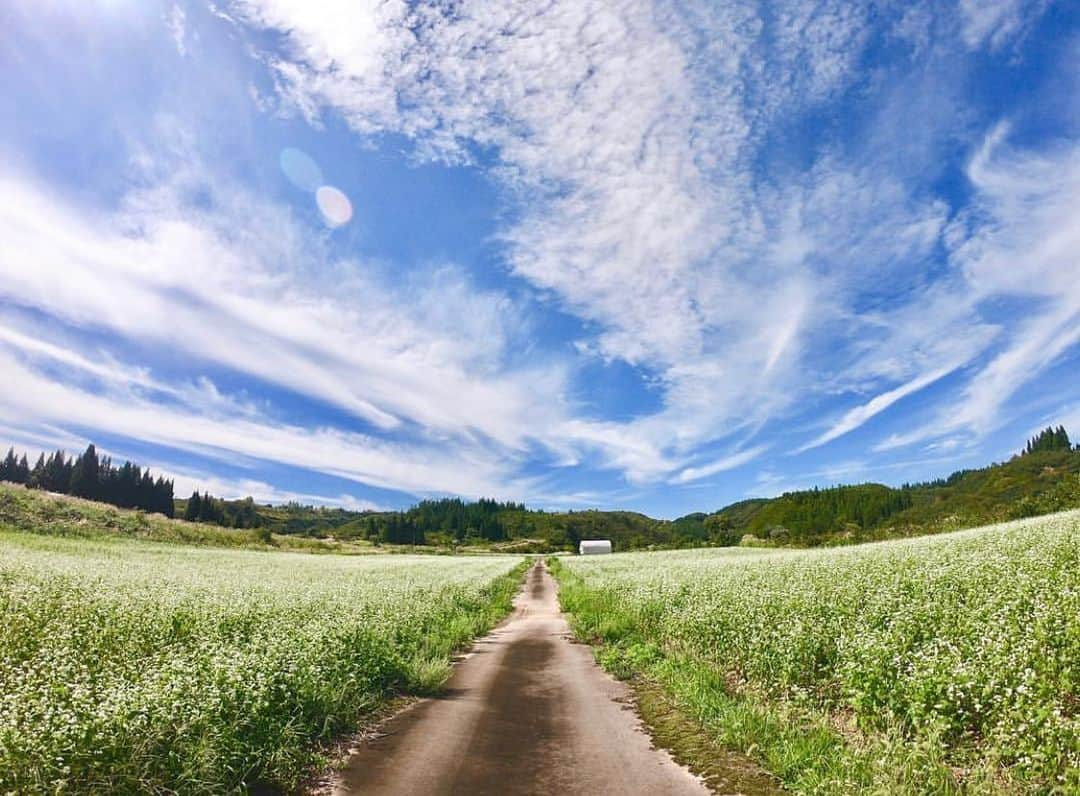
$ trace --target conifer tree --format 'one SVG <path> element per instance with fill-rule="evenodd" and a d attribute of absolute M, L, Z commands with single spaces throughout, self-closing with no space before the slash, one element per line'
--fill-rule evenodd
<path fill-rule="evenodd" d="M 16 479 L 18 462 L 13 447 L 9 450 L 4 460 L 0 465 L 0 481 L 15 481 Z"/>
<path fill-rule="evenodd" d="M 1049 426 L 1034 437 L 1028 440 L 1024 450 L 1025 455 L 1038 452 L 1057 451 L 1071 451 L 1072 446 L 1064 426 L 1060 425 L 1056 429 Z"/>
<path fill-rule="evenodd" d="M 196 489 L 188 500 L 185 508 L 184 519 L 193 522 L 199 519 L 201 512 L 201 497 Z"/>
<path fill-rule="evenodd" d="M 100 464 L 95 446 L 91 443 L 87 449 L 76 461 L 73 467 L 70 482 L 70 494 L 92 500 L 100 497 Z"/>
<path fill-rule="evenodd" d="M 44 479 L 45 467 L 45 454 L 41 453 L 32 470 L 27 482 L 34 488 L 43 488 L 42 483 Z"/>

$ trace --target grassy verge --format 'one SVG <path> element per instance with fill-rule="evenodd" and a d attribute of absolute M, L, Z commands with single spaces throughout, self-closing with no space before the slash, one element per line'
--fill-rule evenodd
<path fill-rule="evenodd" d="M 459 614 L 425 636 L 417 651 L 407 663 L 405 683 L 402 692 L 412 696 L 430 696 L 440 693 L 452 672 L 453 658 L 494 627 L 510 613 L 514 598 L 520 590 L 523 578 L 529 564 L 523 561 L 508 573 L 496 579 L 481 589 L 478 598 L 461 601 L 457 605 Z"/>
<path fill-rule="evenodd" d="M 692 702 L 678 699 L 670 683 L 665 681 L 660 672 L 649 671 L 647 667 L 631 666 L 608 655 L 607 668 L 629 682 L 634 692 L 638 714 L 648 727 L 654 744 L 668 751 L 677 762 L 687 767 L 705 781 L 713 792 L 724 794 L 740 794 L 744 796 L 772 796 L 783 792 L 778 779 L 767 771 L 752 757 L 727 745 L 703 723 L 699 713 L 692 711 Z M 687 682 L 683 676 L 679 682 Z"/>

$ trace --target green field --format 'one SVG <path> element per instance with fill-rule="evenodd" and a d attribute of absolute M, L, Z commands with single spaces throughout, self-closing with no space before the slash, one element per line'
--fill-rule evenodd
<path fill-rule="evenodd" d="M 829 793 L 1076 792 L 1080 789 L 1080 511 L 933 537 L 817 551 L 706 550 L 562 559 L 557 567 L 563 585 L 561 598 L 580 636 L 600 644 L 600 660 L 616 674 L 660 687 L 670 702 L 727 747 L 749 752 L 796 791 Z"/>
<path fill-rule="evenodd" d="M 0 529 L 0 792 L 220 793 L 267 785 L 289 789 L 320 761 L 319 744 L 354 728 L 389 695 L 426 693 L 442 684 L 452 652 L 505 614 L 519 582 L 520 557 L 342 556 L 189 547 L 123 538 L 75 538 L 19 533 Z"/>

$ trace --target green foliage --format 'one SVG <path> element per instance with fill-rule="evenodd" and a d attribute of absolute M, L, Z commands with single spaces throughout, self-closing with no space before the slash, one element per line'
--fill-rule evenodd
<path fill-rule="evenodd" d="M 252 498 L 228 501 L 215 498 L 208 493 L 201 494 L 196 490 L 182 505 L 181 515 L 186 521 L 217 524 L 225 527 L 249 529 L 262 527 L 264 522 Z"/>
<path fill-rule="evenodd" d="M 892 488 L 878 483 L 791 492 L 770 500 L 742 501 L 705 518 L 706 525 L 724 526 L 726 544 L 734 544 L 747 533 L 776 544 L 807 546 L 866 541 L 934 533 L 998 521 L 1080 507 L 1080 495 L 1075 486 L 1080 473 L 1080 451 L 1061 449 L 1037 450 L 985 468 L 959 471 L 944 479 Z M 1063 427 L 1053 434 L 1067 439 Z M 775 532 L 779 527 L 788 530 L 787 536 Z"/>
<path fill-rule="evenodd" d="M 448 499 L 422 501 L 404 513 L 403 520 L 414 525 L 421 533 L 448 533 L 458 540 L 474 537 L 490 541 L 500 541 L 508 537 L 500 517 L 504 512 L 525 511 L 523 504 L 505 503 L 487 499 L 467 503 L 458 498 Z"/>
<path fill-rule="evenodd" d="M 1080 500 L 1068 486 L 1080 472 L 1080 451 L 1067 450 L 1068 436 L 1062 427 L 1052 431 L 1055 449 L 1042 450 L 1048 443 L 1038 443 L 1039 450 L 985 468 L 959 471 L 945 479 L 895 488 L 875 483 L 791 492 L 777 498 L 740 501 L 712 514 L 693 513 L 672 521 L 654 519 L 635 512 L 594 510 L 562 512 L 531 511 L 519 504 L 485 500 L 470 503 L 455 499 L 425 501 L 404 512 L 357 513 L 295 506 L 286 521 L 274 514 L 282 510 L 255 506 L 261 522 L 279 533 L 300 533 L 344 539 L 372 539 L 395 544 L 475 544 L 493 547 L 519 540 L 538 553 L 575 549 L 582 538 L 609 538 L 617 551 L 707 546 L 735 546 L 751 535 L 755 544 L 798 547 L 839 544 L 927 534 L 1080 506 Z"/>
<path fill-rule="evenodd" d="M 121 539 L 71 539 L 0 531 L 0 793 L 221 793 L 272 788 L 289 791 L 317 760 L 317 744 L 354 728 L 385 696 L 435 691 L 445 678 L 451 653 L 504 615 L 520 580 L 519 558 L 499 557 L 318 556 L 172 546 Z"/>
<path fill-rule="evenodd" d="M 1072 449 L 1069 437 L 1064 427 L 1060 425 L 1058 428 L 1048 427 L 1039 434 L 1028 441 L 1024 451 L 1024 455 L 1041 452 L 1054 451 L 1068 451 Z"/>
<path fill-rule="evenodd" d="M 0 481 L 3 481 L 20 484 L 25 484 L 29 481 L 30 473 L 30 468 L 28 463 L 26 454 L 23 453 L 21 459 L 17 457 L 14 448 L 10 448 L 4 459 L 0 464 Z"/>
<path fill-rule="evenodd" d="M 162 477 L 154 478 L 150 472 L 128 461 L 116 468 L 109 457 L 100 458 L 92 443 L 83 454 L 71 460 L 64 451 L 56 451 L 47 458 L 42 454 L 32 469 L 28 466 L 26 454 L 17 459 L 13 448 L 0 465 L 0 480 L 25 485 L 46 491 L 100 501 L 124 508 L 139 508 L 170 517 L 174 516 L 173 482 Z"/>
<path fill-rule="evenodd" d="M 886 519 L 910 507 L 914 501 L 910 491 L 892 489 L 879 483 L 787 493 L 761 506 L 745 525 L 745 531 L 783 543 L 795 540 L 804 541 L 855 525 L 860 531 L 876 527 Z M 784 529 L 787 533 L 780 533 L 777 529 Z"/>
<path fill-rule="evenodd" d="M 720 697 L 706 689 L 697 704 L 703 715 L 728 715 L 715 728 L 767 752 L 767 761 L 794 789 L 830 792 L 942 792 L 958 773 L 975 793 L 988 789 L 1077 792 L 1080 778 L 1080 511 L 933 537 L 820 551 L 744 550 L 656 553 L 646 560 L 637 554 L 562 560 L 561 598 L 581 635 L 632 650 L 659 650 L 684 673 L 667 684 L 695 705 L 695 696 L 684 691 L 689 671 L 716 684 Z M 737 724 L 757 712 L 822 730 L 829 754 L 800 756 L 795 764 L 774 738 L 741 734 Z M 617 660 L 621 671 L 646 669 L 624 654 Z M 891 770 L 908 770 L 904 789 L 889 780 Z M 827 728 L 851 725 L 842 738 Z"/>

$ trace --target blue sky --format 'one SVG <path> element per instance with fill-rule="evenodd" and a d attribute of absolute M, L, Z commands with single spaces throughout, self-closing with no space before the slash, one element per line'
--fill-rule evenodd
<path fill-rule="evenodd" d="M 1062 422 L 1080 436 L 1080 10 L 1074 3 L 1019 0 L 777 3 L 464 0 L 451 4 L 278 0 L 195 2 L 13 0 L 0 9 L 0 369 L 0 442 L 34 450 L 97 443 L 118 458 L 133 457 L 177 478 L 177 490 L 367 507 L 401 507 L 428 495 L 495 496 L 549 508 L 624 507 L 669 517 L 792 488 L 853 482 L 917 480 L 1007 457 L 1038 427 Z"/>

